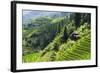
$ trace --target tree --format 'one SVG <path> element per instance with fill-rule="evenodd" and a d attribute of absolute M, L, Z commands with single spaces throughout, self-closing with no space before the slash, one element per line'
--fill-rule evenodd
<path fill-rule="evenodd" d="M 80 26 L 81 17 L 81 13 L 75 13 L 75 17 L 74 17 L 76 28 Z"/>
<path fill-rule="evenodd" d="M 81 23 L 79 24 L 83 25 L 85 23 L 91 24 L 91 14 L 89 13 L 82 13 L 81 16 Z"/>
<path fill-rule="evenodd" d="M 68 39 L 68 35 L 66 26 L 65 25 L 64 29 L 62 37 L 61 36 L 62 42 L 64 42 Z"/>
<path fill-rule="evenodd" d="M 85 23 L 86 21 L 89 25 L 91 21 L 91 15 L 92 14 L 88 13 L 86 14 L 85 14 L 83 19 Z"/>
<path fill-rule="evenodd" d="M 60 23 L 58 23 L 57 29 L 57 33 L 60 33 L 61 27 Z"/>

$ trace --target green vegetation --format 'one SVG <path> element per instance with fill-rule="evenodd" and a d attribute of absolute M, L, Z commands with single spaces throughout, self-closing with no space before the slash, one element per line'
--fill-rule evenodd
<path fill-rule="evenodd" d="M 71 13 L 68 18 L 68 16 L 61 16 L 54 18 L 56 17 L 41 17 L 34 19 L 31 20 L 31 23 L 26 24 L 28 25 L 23 26 L 23 46 L 23 56 L 22 60 L 24 63 L 35 62 L 40 62 L 57 61 L 62 61 L 79 60 L 87 60 L 91 58 L 91 28 L 90 21 L 91 15 L 87 13 Z"/>

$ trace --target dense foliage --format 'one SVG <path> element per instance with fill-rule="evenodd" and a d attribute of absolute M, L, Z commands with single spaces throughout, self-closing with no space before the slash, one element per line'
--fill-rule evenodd
<path fill-rule="evenodd" d="M 86 60 L 91 58 L 91 27 L 90 23 L 91 15 L 88 13 L 71 13 L 67 15 L 67 13 L 62 13 L 62 15 L 51 17 L 47 16 L 39 17 L 35 19 L 32 19 L 29 23 L 25 24 L 23 24 L 23 32 L 22 30 L 23 39 L 22 37 L 23 41 L 22 45 L 23 47 L 23 62 L 27 63 L 28 62 L 39 62 L 52 61 L 56 61 L 73 60 Z"/>

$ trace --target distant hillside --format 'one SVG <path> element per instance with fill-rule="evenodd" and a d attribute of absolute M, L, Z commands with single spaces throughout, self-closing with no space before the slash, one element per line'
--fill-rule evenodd
<path fill-rule="evenodd" d="M 32 21 L 30 20 L 35 19 L 41 17 L 49 17 L 54 18 L 67 16 L 70 14 L 68 13 L 60 12 L 56 12 L 44 11 L 30 11 L 29 13 L 25 14 L 24 15 L 25 10 L 24 12 L 23 10 L 23 23 L 27 22 L 25 23 Z"/>

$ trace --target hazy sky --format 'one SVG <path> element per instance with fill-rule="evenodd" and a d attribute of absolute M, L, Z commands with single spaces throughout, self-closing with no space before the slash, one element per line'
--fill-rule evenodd
<path fill-rule="evenodd" d="M 33 11 L 23 11 L 23 15 L 27 14 Z"/>

